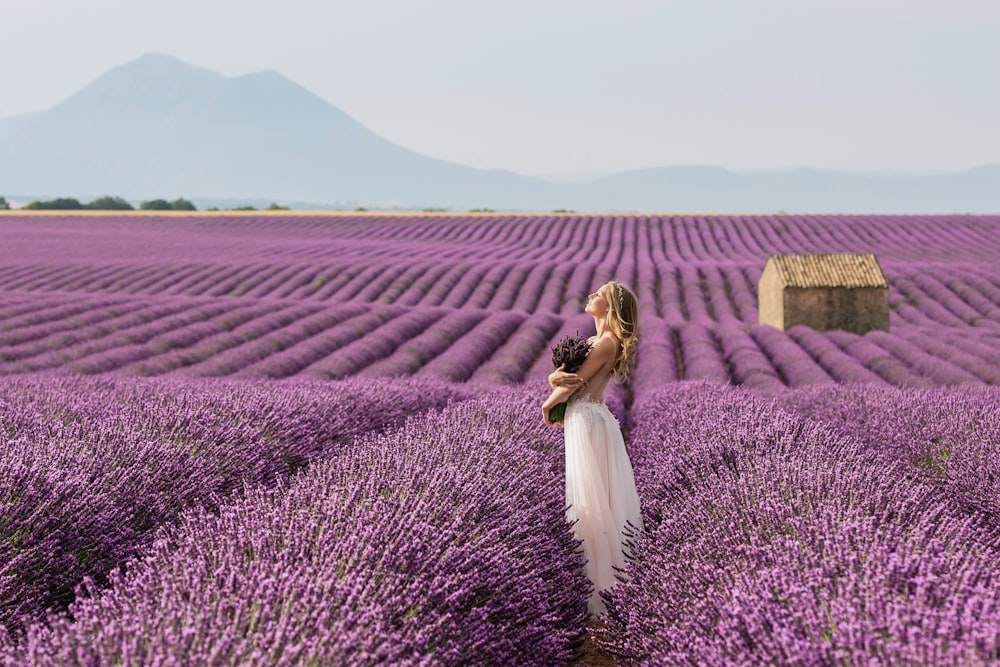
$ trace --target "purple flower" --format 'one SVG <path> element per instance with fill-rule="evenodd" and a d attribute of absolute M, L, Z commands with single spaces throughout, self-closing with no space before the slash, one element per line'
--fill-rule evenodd
<path fill-rule="evenodd" d="M 557 370 L 561 365 L 566 372 L 575 373 L 582 365 L 590 351 L 592 345 L 578 333 L 572 336 L 566 336 L 558 341 L 552 349 L 552 364 Z M 555 422 L 562 422 L 564 417 L 566 404 L 563 402 L 554 407 L 550 412 L 550 418 Z"/>
<path fill-rule="evenodd" d="M 582 365 L 590 351 L 592 345 L 578 333 L 576 335 L 562 337 L 552 349 L 552 360 L 554 368 L 564 367 L 565 372 L 575 373 Z"/>

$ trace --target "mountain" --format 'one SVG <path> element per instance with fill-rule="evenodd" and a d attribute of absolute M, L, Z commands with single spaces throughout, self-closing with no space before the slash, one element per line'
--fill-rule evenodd
<path fill-rule="evenodd" d="M 1000 213 L 1000 163 L 957 173 L 873 173 L 838 171 L 803 168 L 779 170 L 736 172 L 719 167 L 666 167 L 619 173 L 591 183 L 586 193 L 576 198 L 578 207 L 585 209 L 595 205 L 608 210 L 673 210 L 747 212 L 783 211 L 826 213 Z M 663 207 L 664 202 L 675 202 L 677 206 Z"/>
<path fill-rule="evenodd" d="M 153 54 L 113 69 L 50 110 L 5 120 L 0 125 L 0 182 L 5 192 L 84 194 L 111 192 L 126 196 L 257 197 L 306 201 L 352 201 L 382 203 L 448 204 L 451 191 L 462 192 L 469 204 L 478 204 L 495 189 L 525 193 L 544 188 L 546 183 L 508 172 L 479 170 L 423 156 L 382 139 L 343 112 L 275 72 L 260 72 L 230 79 L 172 58 Z"/>
<path fill-rule="evenodd" d="M 618 173 L 588 182 L 551 182 L 500 170 L 482 170 L 427 157 L 383 139 L 340 110 L 276 72 L 259 72 L 230 79 L 164 55 L 150 54 L 113 69 L 51 109 L 0 120 L 0 195 L 93 197 L 109 193 L 135 199 L 182 196 L 192 199 L 246 198 L 298 202 L 353 202 L 370 206 L 437 206 L 458 208 L 616 210 L 931 212 L 1000 212 L 1000 164 L 956 174 L 891 176 L 803 169 L 766 172 L 733 172 L 720 167 L 667 167 Z"/>

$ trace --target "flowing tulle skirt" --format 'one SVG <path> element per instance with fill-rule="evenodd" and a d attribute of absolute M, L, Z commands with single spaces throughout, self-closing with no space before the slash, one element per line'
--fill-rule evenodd
<path fill-rule="evenodd" d="M 594 589 L 588 604 L 589 613 L 597 615 L 605 613 L 606 607 L 598 592 L 611 588 L 617 582 L 615 567 L 624 568 L 626 559 L 623 550 L 623 530 L 628 523 L 641 530 L 643 526 L 632 467 L 626 451 L 619 423 L 603 402 L 574 399 L 568 404 L 564 420 L 567 518 L 572 523 L 576 539 L 582 539 L 583 554 L 586 559 L 585 572 L 594 584 Z"/>

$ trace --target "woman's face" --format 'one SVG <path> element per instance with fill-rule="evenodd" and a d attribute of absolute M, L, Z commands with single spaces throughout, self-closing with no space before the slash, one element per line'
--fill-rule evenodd
<path fill-rule="evenodd" d="M 588 296 L 588 300 L 585 308 L 585 312 L 594 316 L 601 317 L 605 316 L 609 309 L 609 303 L 613 286 L 610 282 L 604 284 L 596 291 Z"/>

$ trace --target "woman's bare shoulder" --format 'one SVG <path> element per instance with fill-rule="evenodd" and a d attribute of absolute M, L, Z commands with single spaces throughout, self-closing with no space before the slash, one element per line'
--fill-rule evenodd
<path fill-rule="evenodd" d="M 593 337 L 591 351 L 599 351 L 603 354 L 614 354 L 620 345 L 620 343 L 612 336 L 605 335 L 600 337 Z"/>
<path fill-rule="evenodd" d="M 590 338 L 593 345 L 600 343 L 609 345 L 615 348 L 619 347 L 622 343 L 612 334 L 606 333 L 600 337 L 596 336 Z"/>

